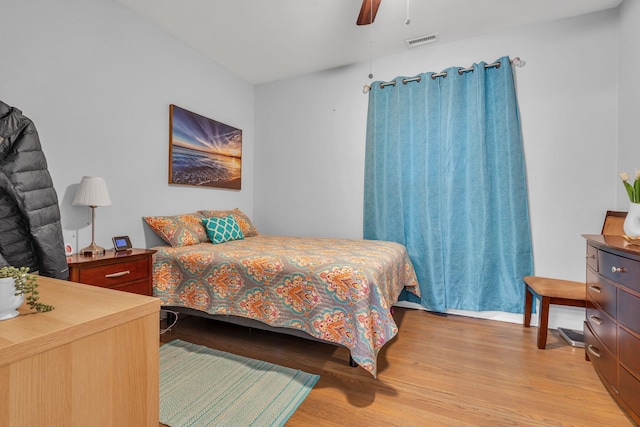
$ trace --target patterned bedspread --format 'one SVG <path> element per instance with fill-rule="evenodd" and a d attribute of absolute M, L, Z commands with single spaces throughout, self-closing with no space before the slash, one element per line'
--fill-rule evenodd
<path fill-rule="evenodd" d="M 220 244 L 202 243 L 196 245 L 179 247 L 160 246 L 154 255 L 153 270 L 154 295 L 168 305 L 189 307 L 212 314 L 232 315 L 254 319 L 272 326 L 301 330 L 318 339 L 348 347 L 354 361 L 375 376 L 377 355 L 381 347 L 397 334 L 398 329 L 390 313 L 390 308 L 404 288 L 417 295 L 419 291 L 416 275 L 404 246 L 391 242 L 364 240 L 283 237 L 259 235 Z"/>

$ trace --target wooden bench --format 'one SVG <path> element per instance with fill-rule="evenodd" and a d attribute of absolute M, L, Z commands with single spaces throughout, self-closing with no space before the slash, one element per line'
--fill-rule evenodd
<path fill-rule="evenodd" d="M 539 326 L 537 342 L 538 349 L 545 349 L 547 337 L 549 309 L 550 304 L 581 307 L 585 307 L 586 295 L 586 283 L 534 276 L 527 276 L 523 279 L 526 285 L 525 290 L 525 303 L 524 326 L 529 328 L 531 319 L 534 295 L 540 297 L 541 301 L 539 315 Z"/>
<path fill-rule="evenodd" d="M 534 302 L 534 295 L 541 299 L 539 318 L 539 327 L 537 345 L 538 349 L 545 349 L 548 329 L 549 306 L 553 304 L 569 306 L 586 307 L 586 282 L 581 282 L 534 276 L 526 276 L 523 280 L 525 284 L 525 301 L 524 326 L 529 328 L 531 319 L 532 309 Z M 623 226 L 626 212 L 616 211 L 607 211 L 605 217 L 601 234 L 606 235 L 624 235 Z"/>

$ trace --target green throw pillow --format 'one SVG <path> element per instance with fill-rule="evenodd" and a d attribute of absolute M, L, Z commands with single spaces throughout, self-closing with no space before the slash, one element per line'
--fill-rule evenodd
<path fill-rule="evenodd" d="M 221 217 L 203 218 L 202 221 L 207 234 L 212 243 L 217 244 L 233 240 L 239 240 L 244 239 L 244 236 L 237 221 L 233 215 L 230 215 L 225 217 Z"/>

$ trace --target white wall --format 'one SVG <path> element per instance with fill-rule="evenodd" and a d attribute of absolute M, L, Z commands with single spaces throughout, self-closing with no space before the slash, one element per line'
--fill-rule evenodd
<path fill-rule="evenodd" d="M 527 66 L 515 69 L 528 173 L 531 219 L 536 275 L 585 280 L 585 243 L 581 233 L 600 233 L 605 210 L 615 208 L 617 177 L 616 155 L 618 34 L 617 9 L 451 43 L 423 47 L 374 61 L 373 72 L 376 80 L 390 80 L 397 76 L 412 76 L 422 72 L 439 71 L 451 66 L 468 66 L 474 62 L 494 60 L 504 55 L 523 58 Z M 367 96 L 362 94 L 362 86 L 368 83 L 369 63 L 356 65 L 259 86 L 255 90 L 256 167 L 255 218 L 261 232 L 272 234 L 361 237 Z M 554 328 L 566 311 L 568 319 L 562 326 L 579 329 L 585 312 L 559 308 L 552 313 L 549 324 Z"/>
<path fill-rule="evenodd" d="M 106 179 L 113 205 L 96 209 L 96 243 L 110 249 L 113 235 L 129 235 L 134 246 L 143 247 L 160 243 L 142 223 L 142 216 L 174 214 L 202 209 L 239 207 L 251 216 L 253 212 L 253 87 L 111 0 L 31 0 L 3 2 L 0 35 L 2 46 L 0 74 L 0 100 L 21 110 L 36 124 L 60 203 L 65 240 L 78 249 L 91 243 L 90 208 L 70 205 L 82 175 L 102 176 Z M 171 103 L 243 130 L 243 178 L 241 191 L 175 186 L 168 186 L 169 107 Z"/>
<path fill-rule="evenodd" d="M 638 72 L 640 68 L 640 56 L 638 56 L 638 47 L 640 43 L 640 28 L 637 24 L 640 20 L 640 2 L 626 0 L 620 5 L 620 32 L 619 43 L 620 47 L 619 92 L 619 115 L 617 171 L 626 171 L 632 176 L 635 169 L 640 169 L 640 110 L 638 103 L 640 96 L 640 81 Z M 616 181 L 617 191 L 617 209 L 622 210 L 628 210 L 629 197 L 624 190 L 622 184 Z"/>
<path fill-rule="evenodd" d="M 361 237 L 367 96 L 362 94 L 362 85 L 370 83 L 368 62 L 255 87 L 251 86 L 111 0 L 32 0 L 3 3 L 0 37 L 3 42 L 0 76 L 0 99 L 23 110 L 37 125 L 60 202 L 65 239 L 78 248 L 90 243 L 89 209 L 70 205 L 77 184 L 83 175 L 102 175 L 108 182 L 114 206 L 97 209 L 96 243 L 109 247 L 111 235 L 129 234 L 135 247 L 157 244 L 142 225 L 141 216 L 186 212 L 198 209 L 240 207 L 254 219 L 260 231 L 267 234 Z M 374 61 L 373 71 L 377 80 L 493 60 L 505 54 L 524 58 L 526 66 L 516 70 L 528 171 L 536 274 L 579 280 L 584 279 L 584 233 L 599 233 L 604 211 L 613 208 L 624 194 L 616 174 L 621 168 L 634 169 L 639 148 L 634 139 L 637 124 L 632 96 L 640 87 L 632 82 L 635 62 L 633 43 L 640 33 L 632 26 L 639 14 L 638 5 L 624 2 L 619 43 L 616 10 L 451 43 L 430 46 Z M 172 103 L 243 130 L 243 191 L 171 186 L 167 185 L 168 141 L 168 105 Z M 622 51 L 620 81 L 631 88 L 617 99 L 618 45 Z M 616 149 L 618 105 L 621 109 L 620 152 Z"/>

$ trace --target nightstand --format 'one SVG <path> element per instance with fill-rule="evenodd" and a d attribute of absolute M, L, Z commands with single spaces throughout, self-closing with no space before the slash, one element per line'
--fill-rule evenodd
<path fill-rule="evenodd" d="M 152 256 L 157 251 L 146 249 L 134 249 L 122 252 L 117 252 L 113 250 L 107 250 L 104 255 L 95 257 L 76 254 L 66 257 L 69 268 L 69 280 L 75 282 L 151 296 L 152 294 Z"/>

